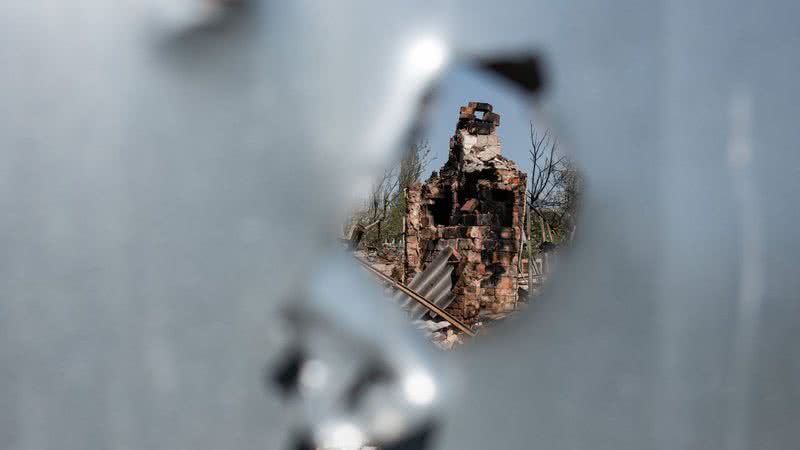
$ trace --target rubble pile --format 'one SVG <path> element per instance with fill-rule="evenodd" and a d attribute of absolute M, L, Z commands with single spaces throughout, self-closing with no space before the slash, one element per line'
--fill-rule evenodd
<path fill-rule="evenodd" d="M 384 244 L 381 249 L 368 248 L 355 250 L 353 254 L 356 258 L 367 263 L 371 266 L 390 278 L 401 281 L 402 272 L 399 260 L 401 255 L 396 245 Z"/>
<path fill-rule="evenodd" d="M 430 320 L 420 320 L 414 322 L 417 327 L 425 332 L 425 336 L 433 342 L 438 347 L 443 350 L 449 350 L 456 346 L 464 343 L 462 335 L 452 328 L 450 323 L 446 321 L 437 322 Z"/>
<path fill-rule="evenodd" d="M 455 133 L 451 140 L 448 160 L 438 173 L 434 172 L 426 182 L 409 186 L 406 191 L 407 207 L 405 235 L 405 255 L 403 269 L 408 280 L 421 271 L 446 247 L 451 247 L 459 262 L 452 276 L 454 300 L 447 309 L 450 314 L 468 323 L 476 323 L 482 311 L 497 314 L 515 309 L 518 298 L 518 272 L 526 187 L 526 174 L 520 171 L 515 163 L 500 154 L 500 140 L 496 133 L 500 116 L 493 112 L 491 104 L 472 102 L 461 108 Z"/>

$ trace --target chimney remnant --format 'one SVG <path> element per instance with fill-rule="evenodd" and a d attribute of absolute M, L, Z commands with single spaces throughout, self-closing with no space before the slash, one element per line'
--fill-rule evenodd
<path fill-rule="evenodd" d="M 408 279 L 420 272 L 446 247 L 450 247 L 459 262 L 452 275 L 454 300 L 446 310 L 467 323 L 475 322 L 482 311 L 497 313 L 512 310 L 517 302 L 518 259 L 521 240 L 526 189 L 526 174 L 518 169 L 515 163 L 500 154 L 500 141 L 495 131 L 501 119 L 488 103 L 471 102 L 461 108 L 454 136 L 450 140 L 450 148 L 448 160 L 438 173 L 434 171 L 426 183 L 409 185 L 406 192 L 407 206 L 405 228 L 406 241 L 404 269 Z"/>

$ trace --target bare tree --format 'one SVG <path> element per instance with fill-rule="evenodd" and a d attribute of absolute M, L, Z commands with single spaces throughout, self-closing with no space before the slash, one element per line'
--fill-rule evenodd
<path fill-rule="evenodd" d="M 531 173 L 531 183 L 528 195 L 529 204 L 534 208 L 541 208 L 548 205 L 552 200 L 552 193 L 558 185 L 557 181 L 560 163 L 564 160 L 563 156 L 556 159 L 556 151 L 558 144 L 557 139 L 552 136 L 547 129 L 541 136 L 530 123 L 530 133 L 531 147 L 529 151 L 532 168 Z"/>
<path fill-rule="evenodd" d="M 531 146 L 529 150 L 531 166 L 530 183 L 528 194 L 528 211 L 527 224 L 529 264 L 533 265 L 534 253 L 539 251 L 547 252 L 558 242 L 570 238 L 574 229 L 574 215 L 580 188 L 578 174 L 572 161 L 558 151 L 558 140 L 547 130 L 543 133 L 538 133 L 531 122 L 530 129 L 530 138 Z M 532 227 L 534 219 L 538 224 L 540 239 L 534 239 Z M 539 241 L 539 246 L 534 246 L 532 241 Z"/>
<path fill-rule="evenodd" d="M 423 171 L 431 160 L 430 153 L 430 147 L 426 141 L 411 145 L 397 164 L 383 172 L 376 180 L 363 209 L 355 213 L 350 236 L 351 245 L 356 246 L 367 234 L 372 236 L 371 242 L 380 242 L 384 237 L 397 238 L 403 233 L 402 226 L 402 218 L 405 213 L 405 199 L 403 194 L 407 186 L 420 180 Z"/>
<path fill-rule="evenodd" d="M 562 240 L 567 239 L 572 239 L 576 226 L 576 215 L 580 200 L 582 189 L 582 179 L 577 169 L 571 159 L 565 158 L 558 172 L 558 178 L 557 183 L 559 187 L 556 198 L 554 202 L 556 215 L 556 221 L 558 228 Z"/>

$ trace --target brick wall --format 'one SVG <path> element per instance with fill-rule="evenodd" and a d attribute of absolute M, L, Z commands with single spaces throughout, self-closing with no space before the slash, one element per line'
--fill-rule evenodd
<path fill-rule="evenodd" d="M 434 172 L 426 182 L 409 186 L 407 190 L 406 243 L 405 271 L 408 278 L 421 271 L 444 247 L 452 247 L 459 263 L 454 273 L 454 292 L 456 298 L 447 311 L 468 322 L 476 321 L 481 311 L 500 312 L 513 309 L 517 300 L 517 272 L 526 187 L 526 174 L 520 171 L 515 163 L 500 154 L 500 140 L 496 133 L 500 118 L 489 104 L 474 102 L 461 108 L 455 132 L 451 140 L 448 160 L 438 173 Z"/>

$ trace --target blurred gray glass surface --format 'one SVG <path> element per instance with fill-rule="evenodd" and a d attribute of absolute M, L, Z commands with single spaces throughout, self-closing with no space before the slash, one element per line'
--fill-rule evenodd
<path fill-rule="evenodd" d="M 800 209 L 796 208 L 800 172 L 800 93 L 797 86 L 800 5 L 790 1 L 474 2 L 252 2 L 217 11 L 201 0 L 96 1 L 5 0 L 0 13 L 0 277 L 0 448 L 20 450 L 281 448 L 297 424 L 337 417 L 337 408 L 321 397 L 321 419 L 302 405 L 287 405 L 263 384 L 264 367 L 299 335 L 336 369 L 331 382 L 344 384 L 349 370 L 367 356 L 397 369 L 426 368 L 447 397 L 424 413 L 402 404 L 412 422 L 433 414 L 444 426 L 435 447 L 445 449 L 532 448 L 555 449 L 786 449 L 798 445 L 800 406 L 799 302 Z M 549 121 L 584 169 L 588 185 L 580 235 L 546 295 L 502 331 L 452 353 L 435 355 L 348 261 L 325 255 L 339 216 L 397 150 L 411 128 L 423 96 L 446 65 L 529 48 L 543 54 L 550 83 L 531 108 Z M 295 330 L 280 314 L 287 306 L 305 311 L 315 328 Z M 389 391 L 377 394 L 379 409 L 402 401 Z"/>

